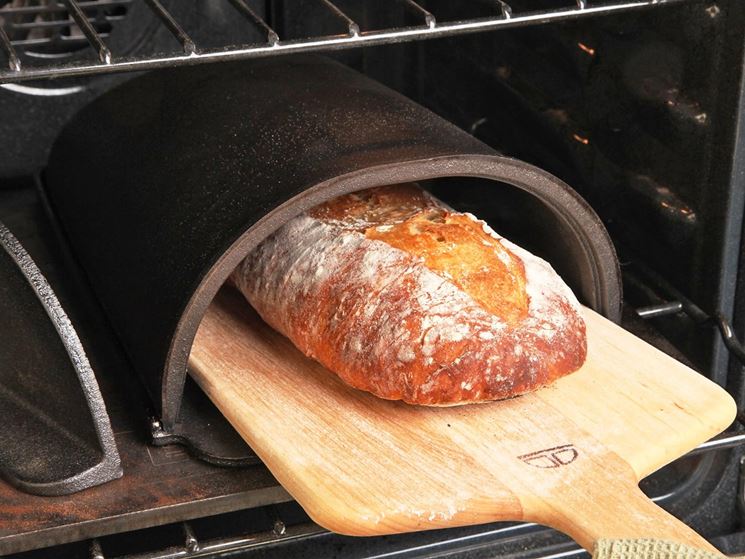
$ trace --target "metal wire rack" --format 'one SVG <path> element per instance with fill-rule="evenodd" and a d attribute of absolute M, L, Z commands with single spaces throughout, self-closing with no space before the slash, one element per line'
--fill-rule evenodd
<path fill-rule="evenodd" d="M 293 542 L 305 542 L 331 535 L 327 530 L 309 520 L 297 523 L 285 522 L 284 515 L 274 506 L 266 507 L 273 522 L 270 528 L 256 532 L 242 532 L 238 534 L 222 534 L 216 538 L 201 538 L 198 529 L 190 522 L 180 522 L 181 544 L 131 555 L 107 555 L 100 539 L 89 540 L 89 559 L 174 559 L 212 556 L 217 553 L 248 552 Z M 468 533 L 424 542 L 418 540 L 413 544 L 391 547 L 382 554 L 373 553 L 365 556 L 370 559 L 427 557 L 449 554 L 459 550 L 469 549 L 498 540 L 515 537 L 548 529 L 533 523 L 522 522 L 511 524 L 484 525 Z M 549 551 L 550 555 L 542 555 L 545 559 L 579 557 L 587 556 L 585 551 L 574 542 L 566 542 L 558 549 L 554 547 Z M 734 440 L 743 435 L 737 435 L 707 442 L 689 454 L 695 454 L 732 448 Z M 664 505 L 670 495 L 651 498 L 656 504 Z"/>
<path fill-rule="evenodd" d="M 161 67 L 183 65 L 302 52 L 340 49 L 411 41 L 520 26 L 525 26 L 628 11 L 656 5 L 680 3 L 692 0 L 563 0 L 568 6 L 547 11 L 517 11 L 505 0 L 493 0 L 488 5 L 493 14 L 477 18 L 441 17 L 427 9 L 423 0 L 387 0 L 393 7 L 406 10 L 414 23 L 407 26 L 378 29 L 370 28 L 350 17 L 337 0 L 314 0 L 337 24 L 338 33 L 329 35 L 315 35 L 310 27 L 305 38 L 284 40 L 262 16 L 244 0 L 214 0 L 231 4 L 236 16 L 264 36 L 264 42 L 204 48 L 198 44 L 161 0 L 52 0 L 41 2 L 0 1 L 0 65 L 5 66 L 0 72 L 0 83 L 20 82 L 28 80 L 144 70 Z M 121 19 L 137 2 L 143 2 L 156 18 L 170 33 L 180 46 L 179 50 L 166 54 L 127 56 L 113 52 L 107 40 L 112 24 Z M 36 56 L 28 50 L 49 43 L 82 50 L 96 55 L 72 62 L 62 60 L 57 56 Z M 41 28 L 53 33 L 40 38 L 27 31 Z M 476 0 L 458 4 L 464 6 Z"/>

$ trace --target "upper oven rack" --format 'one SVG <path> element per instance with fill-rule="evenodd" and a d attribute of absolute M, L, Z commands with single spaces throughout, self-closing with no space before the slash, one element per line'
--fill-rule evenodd
<path fill-rule="evenodd" d="M 122 16 L 101 16 L 100 10 L 107 8 L 127 8 L 134 0 L 54 0 L 45 5 L 0 5 L 0 66 L 0 83 L 12 83 L 43 78 L 54 78 L 136 71 L 166 67 L 304 52 L 323 51 L 412 41 L 521 26 L 535 25 L 628 11 L 656 5 L 691 2 L 688 0 L 566 0 L 567 6 L 559 9 L 536 11 L 516 11 L 510 4 L 514 0 L 493 0 L 493 16 L 475 18 L 459 17 L 440 20 L 437 13 L 432 13 L 425 8 L 423 0 L 387 0 L 392 5 L 406 10 L 420 23 L 410 26 L 379 29 L 366 29 L 339 7 L 338 0 L 315 0 L 319 7 L 338 22 L 339 34 L 315 36 L 309 28 L 306 38 L 285 40 L 244 0 L 217 0 L 230 4 L 238 17 L 265 37 L 265 42 L 205 48 L 192 38 L 161 0 L 141 0 L 180 45 L 180 50 L 171 53 L 132 57 L 113 52 L 107 42 L 106 26 L 94 25 L 103 18 L 105 22 Z M 48 27 L 72 24 L 76 29 L 75 36 L 65 37 L 63 42 L 74 42 L 87 47 L 94 56 L 73 62 L 60 62 L 59 58 L 45 57 L 42 65 L 37 57 L 26 58 L 25 50 L 39 41 L 13 38 L 12 32 L 31 24 L 15 22 L 19 14 L 32 15 L 43 11 L 57 13 L 63 19 L 42 23 Z"/>

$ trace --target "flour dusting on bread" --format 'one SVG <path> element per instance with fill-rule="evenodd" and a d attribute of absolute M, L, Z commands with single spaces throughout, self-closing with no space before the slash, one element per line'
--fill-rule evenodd
<path fill-rule="evenodd" d="M 512 397 L 537 388 L 580 367 L 586 354 L 585 329 L 577 300 L 549 264 L 496 234 L 488 225 L 469 214 L 459 214 L 437 206 L 437 199 L 406 188 L 387 187 L 376 199 L 342 197 L 339 207 L 334 201 L 289 221 L 252 252 L 232 275 L 236 285 L 267 323 L 290 338 L 308 356 L 315 358 L 349 384 L 385 398 L 426 405 L 450 405 Z M 464 255 L 466 262 L 452 261 L 451 254 Z M 499 297 L 491 291 L 490 277 Z"/>

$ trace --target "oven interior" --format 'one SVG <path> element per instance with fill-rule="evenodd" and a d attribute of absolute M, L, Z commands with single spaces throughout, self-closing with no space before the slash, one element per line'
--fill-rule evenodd
<path fill-rule="evenodd" d="M 60 132 L 85 107 L 111 89 L 137 78 L 143 70 L 198 64 L 195 73 L 220 61 L 276 57 L 272 49 L 315 50 L 405 95 L 498 152 L 545 169 L 574 188 L 602 219 L 617 252 L 623 284 L 623 326 L 728 388 L 742 407 L 744 387 L 737 339 L 743 337 L 743 275 L 739 273 L 745 182 L 743 67 L 745 8 L 738 0 L 647 2 L 622 10 L 617 3 L 537 0 L 446 2 L 274 1 L 144 2 L 118 1 L 40 2 L 15 0 L 0 3 L 0 61 L 8 67 L 0 75 L 0 221 L 12 232 L 47 279 L 79 335 L 106 404 L 124 474 L 121 479 L 62 497 L 33 496 L 0 482 L 0 498 L 9 512 L 0 517 L 0 552 L 26 557 L 155 557 L 206 556 L 235 552 L 242 556 L 453 557 L 580 557 L 585 553 L 561 534 L 537 525 L 500 524 L 359 540 L 331 534 L 314 525 L 249 451 L 197 387 L 187 377 L 178 431 L 163 423 L 158 404 L 149 394 L 63 228 L 45 184 L 50 153 Z M 729 554 L 745 550 L 742 528 L 741 426 L 735 423 L 728 432 L 644 480 L 642 487 L 660 504 L 679 516 Z M 528 224 L 540 221 L 530 197 L 510 187 L 487 199 L 478 179 L 446 178 L 426 185 L 453 206 L 473 212 L 540 253 L 552 250 L 559 240 L 535 234 Z M 74 160 L 84 175 L 86 153 Z M 534 222 L 515 219 L 522 212 L 533 216 Z"/>

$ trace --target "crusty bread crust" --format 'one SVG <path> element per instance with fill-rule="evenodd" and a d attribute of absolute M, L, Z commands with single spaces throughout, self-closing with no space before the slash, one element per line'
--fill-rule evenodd
<path fill-rule="evenodd" d="M 531 391 L 579 368 L 586 357 L 585 327 L 576 298 L 547 263 L 502 238 L 475 217 L 450 211 L 430 195 L 411 185 L 398 185 L 340 197 L 290 221 L 258 246 L 233 273 L 233 281 L 266 322 L 291 339 L 305 354 L 319 361 L 350 385 L 381 397 L 425 405 L 450 405 L 507 398 Z"/>

